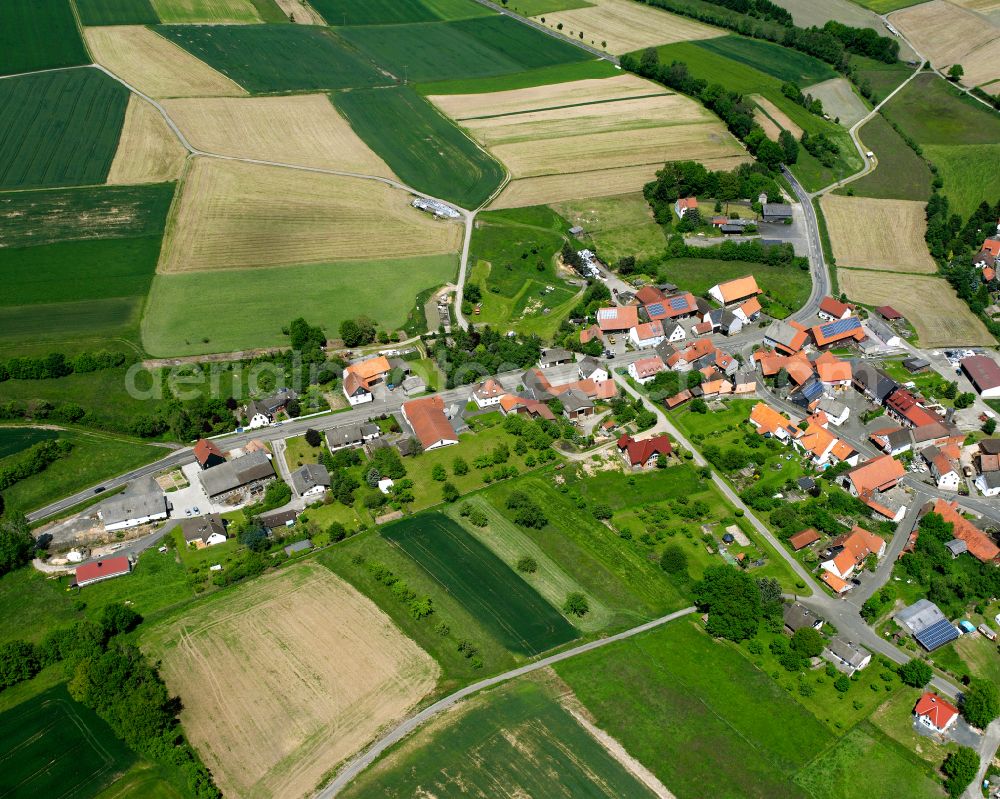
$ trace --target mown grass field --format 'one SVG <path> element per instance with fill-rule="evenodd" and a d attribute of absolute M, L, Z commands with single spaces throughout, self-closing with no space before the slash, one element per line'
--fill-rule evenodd
<path fill-rule="evenodd" d="M 983 201 L 992 202 L 1000 195 L 1000 144 L 968 144 L 964 145 L 926 144 L 922 148 L 926 156 L 938 169 L 939 174 L 944 182 L 942 193 L 948 198 L 950 210 L 967 218 Z"/>
<path fill-rule="evenodd" d="M 532 656 L 572 640 L 579 635 L 575 628 L 512 569 L 451 519 L 440 513 L 429 513 L 390 524 L 380 530 L 381 536 L 401 549 L 483 623 L 503 645 L 516 654 Z"/>
<path fill-rule="evenodd" d="M 567 63 L 591 60 L 591 56 L 576 47 L 559 41 L 510 18 L 501 15 L 449 22 L 351 27 L 340 29 L 341 35 L 398 78 L 419 83 L 447 79 L 459 74 L 467 78 L 493 76 Z"/>
<path fill-rule="evenodd" d="M 810 272 L 793 267 L 772 266 L 767 264 L 715 260 L 678 258 L 665 261 L 659 266 L 658 273 L 661 278 L 687 289 L 697 295 L 702 295 L 710 288 L 720 282 L 750 274 L 754 275 L 759 286 L 772 303 L 769 313 L 780 318 L 801 307 L 808 299 L 811 288 Z"/>
<path fill-rule="evenodd" d="M 9 355 L 44 355 L 54 351 L 72 354 L 85 350 L 102 349 L 138 350 L 142 300 L 136 297 L 123 297 L 68 303 L 40 304 L 0 307 L 0 345 Z"/>
<path fill-rule="evenodd" d="M 728 89 L 744 94 L 760 94 L 773 103 L 796 125 L 812 134 L 823 132 L 838 144 L 840 155 L 833 168 L 826 167 L 800 147 L 799 158 L 792 170 L 807 190 L 817 190 L 847 175 L 852 174 L 862 168 L 862 163 L 846 131 L 841 126 L 810 113 L 781 94 L 782 79 L 707 48 L 704 42 L 682 42 L 657 48 L 661 63 L 668 64 L 674 60 L 685 61 L 692 76 L 704 79 L 710 83 L 719 83 Z M 764 64 L 777 72 L 781 63 L 769 58 Z M 755 41 L 741 46 L 749 49 L 766 44 Z M 788 51 L 777 46 L 778 51 L 784 56 Z"/>
<path fill-rule="evenodd" d="M 161 20 L 165 23 L 233 23 L 237 24 L 256 23 L 262 21 L 256 8 L 257 0 L 151 0 Z M 282 22 L 286 21 L 283 15 L 277 20 Z M 270 0 L 263 0 L 269 4 Z"/>
<path fill-rule="evenodd" d="M 76 5 L 82 24 L 86 26 L 131 25 L 152 25 L 159 24 L 160 20 L 150 0 L 76 0 Z"/>
<path fill-rule="evenodd" d="M 58 434 L 55 430 L 23 427 L 0 427 L 0 460 L 6 457 L 17 453 L 37 443 L 47 440 L 57 438 Z"/>
<path fill-rule="evenodd" d="M 934 74 L 923 74 L 914 79 L 884 107 L 883 112 L 921 145 L 931 144 L 946 145 L 995 144 L 1000 140 L 1000 118 L 977 101 L 968 97 Z"/>
<path fill-rule="evenodd" d="M 920 0 L 853 0 L 863 6 L 880 14 L 885 14 L 892 11 L 911 6 L 916 4 Z"/>
<path fill-rule="evenodd" d="M 519 89 L 587 79 L 597 79 L 616 76 L 621 74 L 609 61 L 595 60 L 579 61 L 534 69 L 494 77 L 474 78 L 457 78 L 419 84 L 416 89 L 425 95 L 436 95 L 486 93 Z"/>
<path fill-rule="evenodd" d="M 638 259 L 648 258 L 662 252 L 666 245 L 666 238 L 662 227 L 655 222 L 648 204 L 640 192 L 620 196 L 556 203 L 553 208 L 573 225 L 578 225 L 584 228 L 583 240 L 605 261 L 612 264 L 622 257 L 634 256 Z"/>
<path fill-rule="evenodd" d="M 322 14 L 329 24 L 338 26 L 345 25 L 363 25 L 396 24 L 470 18 L 491 15 L 490 11 L 477 3 L 466 0 L 414 0 L 402 3 L 397 0 L 370 0 L 362 4 L 346 0 L 316 0 L 310 4 Z"/>
<path fill-rule="evenodd" d="M 70 5 L 66 0 L 8 0 L 0 5 L 0 74 L 12 74 L 86 64 L 90 62 L 77 28 Z M 4 105 L 0 99 L 0 109 Z"/>
<path fill-rule="evenodd" d="M 64 686 L 58 686 L 0 714 L 0 756 L 5 764 L 0 781 L 0 790 L 9 795 L 40 796 L 59 796 L 68 799 L 89 799 L 110 783 L 135 760 L 135 756 L 115 735 L 111 728 L 91 710 L 73 701 Z"/>
<path fill-rule="evenodd" d="M 850 62 L 855 68 L 859 80 L 865 79 L 869 81 L 879 100 L 886 96 L 912 74 L 913 69 L 900 61 L 893 64 L 889 64 L 853 54 Z"/>
<path fill-rule="evenodd" d="M 240 25 L 228 26 L 162 25 L 155 30 L 253 93 L 331 89 L 372 86 L 389 83 L 370 63 L 350 48 L 332 30 L 302 25 Z"/>
<path fill-rule="evenodd" d="M 652 793 L 599 744 L 551 694 L 550 690 L 532 681 L 518 681 L 475 698 L 447 718 L 439 718 L 413 736 L 398 749 L 352 782 L 343 795 L 350 798 L 377 796 L 432 796 L 436 797 L 495 796 L 545 797 L 549 799 L 652 797 Z"/>
<path fill-rule="evenodd" d="M 724 57 L 765 73 L 783 82 L 790 81 L 798 83 L 800 87 L 838 77 L 832 67 L 816 58 L 772 43 L 740 36 L 730 35 L 716 38 L 700 40 L 695 45 Z"/>
<path fill-rule="evenodd" d="M 164 356 L 215 352 L 286 344 L 287 338 L 280 331 L 291 320 L 301 315 L 335 335 L 341 321 L 366 313 L 389 332 L 402 326 L 415 298 L 423 289 L 442 285 L 456 278 L 457 260 L 454 255 L 435 256 L 321 264 L 164 275 L 155 276 L 142 325 L 142 345 L 151 354 Z M 231 302 L 233 296 L 241 296 L 240 303 Z"/>
<path fill-rule="evenodd" d="M 930 197 L 932 176 L 924 160 L 911 149 L 882 115 L 878 113 L 859 130 L 859 135 L 866 148 L 874 152 L 878 159 L 878 166 L 874 171 L 837 192 L 841 194 L 851 191 L 858 196 L 886 199 L 916 200 L 925 201 Z"/>
<path fill-rule="evenodd" d="M 69 455 L 56 461 L 42 472 L 20 481 L 3 492 L 7 508 L 16 511 L 27 512 L 104 480 L 164 457 L 168 450 L 99 434 L 93 434 L 74 431 L 59 431 L 58 438 L 73 443 L 73 448 Z"/>
<path fill-rule="evenodd" d="M 705 797 L 705 785 L 711 785 L 711 795 L 720 799 L 806 797 L 804 791 L 793 782 L 792 775 L 834 739 L 816 719 L 787 696 L 770 678 L 725 644 L 715 642 L 689 621 L 679 620 L 660 629 L 557 664 L 556 670 L 595 718 L 597 725 L 618 739 L 630 753 L 654 772 L 678 799 Z"/>
<path fill-rule="evenodd" d="M 358 135 L 405 183 L 434 196 L 454 202 L 465 208 L 476 208 L 488 199 L 500 185 L 505 175 L 503 167 L 425 99 L 408 86 L 387 89 L 359 90 L 335 94 L 332 100 Z"/>
<path fill-rule="evenodd" d="M 95 69 L 76 69 L 7 79 L 0 82 L 0 189 L 20 189 L 104 183 L 115 154 L 128 100 L 129 93 L 122 85 Z"/>

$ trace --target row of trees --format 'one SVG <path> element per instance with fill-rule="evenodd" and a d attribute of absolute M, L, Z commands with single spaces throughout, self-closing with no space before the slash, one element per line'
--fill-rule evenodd
<path fill-rule="evenodd" d="M 29 356 L 12 358 L 0 362 L 0 382 L 8 380 L 37 380 L 64 377 L 74 373 L 87 373 L 125 366 L 130 361 L 123 352 L 98 351 L 81 353 L 71 358 L 62 353 L 51 353 L 45 356 Z"/>
<path fill-rule="evenodd" d="M 446 387 L 450 388 L 476 382 L 487 376 L 503 371 L 529 367 L 538 361 L 541 350 L 541 339 L 537 336 L 506 336 L 486 325 L 480 329 L 454 329 L 449 338 L 441 337 L 434 342 L 432 352 L 439 366 L 446 374 Z"/>
<path fill-rule="evenodd" d="M 657 171 L 655 180 L 644 186 L 644 194 L 659 224 L 669 224 L 672 219 L 673 204 L 679 197 L 706 196 L 726 202 L 743 198 L 755 199 L 762 193 L 767 195 L 769 201 L 780 202 L 784 197 L 771 172 L 760 163 L 745 163 L 730 171 L 712 171 L 696 161 L 676 161 L 665 163 L 662 169 Z"/>
<path fill-rule="evenodd" d="M 73 448 L 72 442 L 59 439 L 53 439 L 36 443 L 24 451 L 6 459 L 4 465 L 0 467 L 0 490 L 7 489 L 15 483 L 42 472 L 55 462 L 67 456 Z"/>
<path fill-rule="evenodd" d="M 935 189 L 926 207 L 927 221 L 926 240 L 931 253 L 941 265 L 946 278 L 959 295 L 980 318 L 994 336 L 1000 337 L 1000 326 L 985 309 L 992 304 L 991 291 L 1000 290 L 1000 282 L 995 280 L 988 284 L 983 281 L 982 272 L 972 264 L 972 257 L 979 249 L 984 238 L 996 232 L 996 221 L 1000 214 L 1000 201 L 993 203 L 983 202 L 965 222 L 960 215 L 952 212 L 948 198 L 936 191 L 941 185 L 940 178 L 935 178 Z"/>

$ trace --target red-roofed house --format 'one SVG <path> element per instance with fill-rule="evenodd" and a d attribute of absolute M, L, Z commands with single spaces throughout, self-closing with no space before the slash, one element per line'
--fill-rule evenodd
<path fill-rule="evenodd" d="M 956 723 L 959 713 L 956 707 L 936 694 L 926 691 L 918 700 L 914 708 L 913 714 L 919 724 L 937 733 L 943 733 Z"/>
<path fill-rule="evenodd" d="M 444 402 L 440 396 L 434 396 L 408 401 L 401 406 L 402 415 L 413 430 L 424 451 L 430 450 L 459 443 L 458 437 L 444 412 Z"/>
<path fill-rule="evenodd" d="M 834 321 L 815 326 L 809 330 L 818 348 L 826 347 L 841 341 L 862 341 L 865 337 L 860 318 L 849 316 L 844 319 Z"/>
<path fill-rule="evenodd" d="M 905 474 L 905 467 L 891 456 L 886 454 L 877 457 L 853 468 L 840 477 L 841 483 L 852 495 L 859 498 L 874 510 L 887 518 L 897 522 L 905 516 L 906 506 L 892 507 L 883 499 L 882 494 L 893 489 Z"/>
<path fill-rule="evenodd" d="M 845 593 L 851 589 L 852 584 L 842 579 L 830 571 L 822 571 L 821 580 L 837 594 L 841 594 Z"/>
<path fill-rule="evenodd" d="M 757 284 L 753 275 L 748 275 L 718 284 L 709 289 L 709 293 L 712 298 L 724 305 L 740 304 L 762 293 Z"/>
<path fill-rule="evenodd" d="M 597 314 L 597 322 L 601 331 L 605 333 L 625 332 L 639 324 L 638 311 L 637 306 L 615 306 L 598 309 Z"/>
<path fill-rule="evenodd" d="M 673 450 L 668 436 L 661 435 L 641 440 L 637 440 L 626 434 L 621 437 L 617 443 L 620 453 L 627 464 L 634 468 L 647 468 L 656 466 L 659 455 L 669 456 Z"/>
<path fill-rule="evenodd" d="M 493 378 L 489 378 L 484 381 L 475 387 L 472 393 L 472 397 L 478 407 L 481 409 L 492 406 L 498 405 L 502 396 L 506 393 L 504 388 L 498 381 Z"/>
<path fill-rule="evenodd" d="M 602 338 L 602 332 L 599 326 L 594 324 L 580 330 L 580 338 L 581 344 L 586 344 L 593 340 Z"/>
<path fill-rule="evenodd" d="M 984 240 L 980 252 L 987 252 L 995 259 L 1000 259 L 1000 239 L 993 237 L 991 237 Z"/>
<path fill-rule="evenodd" d="M 762 307 L 759 301 L 756 297 L 752 297 L 736 307 L 732 312 L 745 323 L 749 323 L 757 319 L 762 311 Z"/>
<path fill-rule="evenodd" d="M 77 587 L 80 587 L 127 574 L 131 571 L 131 562 L 127 557 L 119 556 L 91 562 L 77 567 L 75 574 Z"/>
<path fill-rule="evenodd" d="M 205 470 L 225 462 L 225 458 L 214 442 L 204 439 L 200 439 L 193 448 L 193 454 L 201 469 Z"/>
<path fill-rule="evenodd" d="M 629 333 L 629 338 L 633 345 L 637 349 L 642 349 L 654 347 L 661 342 L 665 340 L 664 327 L 662 322 L 656 321 L 640 324 L 632 328 Z"/>
<path fill-rule="evenodd" d="M 828 386 L 836 387 L 840 386 L 845 387 L 850 386 L 853 376 L 853 370 L 850 362 L 838 358 L 828 351 L 821 354 L 814 362 L 814 366 L 821 382 Z"/>
<path fill-rule="evenodd" d="M 890 417 L 911 427 L 920 427 L 941 421 L 939 417 L 919 405 L 915 396 L 908 390 L 904 388 L 899 388 L 888 396 L 885 402 L 885 407 Z"/>
<path fill-rule="evenodd" d="M 938 513 L 946 522 L 950 522 L 953 526 L 953 535 L 957 538 L 966 542 L 969 554 L 983 562 L 997 561 L 1000 557 L 1000 548 L 991 540 L 989 536 L 976 527 L 959 512 L 957 502 L 949 502 L 938 497 L 928 512 Z"/>
<path fill-rule="evenodd" d="M 555 417 L 551 410 L 545 403 L 530 398 L 507 394 L 501 397 L 499 405 L 504 416 L 515 413 L 535 418 L 542 418 L 554 422 Z"/>
<path fill-rule="evenodd" d="M 852 307 L 830 296 L 825 296 L 821 302 L 818 311 L 818 316 L 826 321 L 834 321 L 846 318 L 851 315 L 853 311 Z"/>
<path fill-rule="evenodd" d="M 757 433 L 765 437 L 773 437 L 781 441 L 786 442 L 795 438 L 799 431 L 789 418 L 765 403 L 759 401 L 752 410 L 749 419 L 756 429 Z"/>
<path fill-rule="evenodd" d="M 813 528 L 809 528 L 792 536 L 788 539 L 790 544 L 796 552 L 820 540 L 820 534 Z"/>
<path fill-rule="evenodd" d="M 855 526 L 851 532 L 834 540 L 831 545 L 831 549 L 839 550 L 834 557 L 821 563 L 822 569 L 832 572 L 841 579 L 846 580 L 852 576 L 857 568 L 861 567 L 869 556 L 874 555 L 879 558 L 885 554 L 886 543 L 882 538 L 860 527 Z"/>
<path fill-rule="evenodd" d="M 666 297 L 663 291 L 656 287 L 651 285 L 647 285 L 642 287 L 636 292 L 635 297 L 640 305 L 646 305 L 658 302 L 662 302 Z"/>
<path fill-rule="evenodd" d="M 675 211 L 680 218 L 683 218 L 687 211 L 698 208 L 698 202 L 696 197 L 689 197 L 685 198 L 679 198 L 675 203 Z"/>
<path fill-rule="evenodd" d="M 903 315 L 891 306 L 887 305 L 876 307 L 875 312 L 879 314 L 884 319 L 888 321 L 898 321 L 903 319 Z"/>
<path fill-rule="evenodd" d="M 659 356 L 654 355 L 650 357 L 637 360 L 629 365 L 628 370 L 628 374 L 637 382 L 644 385 L 652 381 L 658 374 L 667 368 Z"/>
<path fill-rule="evenodd" d="M 669 296 L 662 301 L 646 305 L 644 309 L 650 320 L 655 321 L 673 320 L 689 316 L 697 312 L 698 308 L 696 298 L 689 292 Z"/>

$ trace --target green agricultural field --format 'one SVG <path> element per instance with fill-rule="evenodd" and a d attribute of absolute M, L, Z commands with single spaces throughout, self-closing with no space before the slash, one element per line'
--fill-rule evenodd
<path fill-rule="evenodd" d="M 332 30 L 305 25 L 239 25 L 217 26 L 189 25 L 157 26 L 156 31 L 187 50 L 250 91 L 258 93 L 367 87 L 389 83 L 366 59 L 345 44 Z"/>
<path fill-rule="evenodd" d="M 927 765 L 923 764 L 908 750 L 884 736 L 870 724 L 863 723 L 850 731 L 832 748 L 824 752 L 805 768 L 799 771 L 795 779 L 815 799 L 894 799 L 900 795 L 900 786 L 906 786 L 906 795 L 915 799 L 938 799 L 944 795 L 939 783 Z"/>
<path fill-rule="evenodd" d="M 84 616 L 72 608 L 72 595 L 61 586 L 33 568 L 21 568 L 0 577 L 0 644 L 13 640 L 22 640 L 38 643 L 53 629 L 69 627 Z"/>
<path fill-rule="evenodd" d="M 364 3 L 357 3 L 350 0 L 312 0 L 311 5 L 332 25 L 359 25 L 392 24 L 437 21 L 442 19 L 421 0 L 369 0 Z"/>
<path fill-rule="evenodd" d="M 884 14 L 914 5 L 922 0 L 855 0 L 853 1 L 879 14 Z"/>
<path fill-rule="evenodd" d="M 506 16 L 492 16 L 459 21 L 410 25 L 390 25 L 342 28 L 341 35 L 398 78 L 419 83 L 453 78 L 457 74 L 468 78 L 493 76 L 591 59 L 584 51 L 555 39 Z"/>
<path fill-rule="evenodd" d="M 549 690 L 531 681 L 518 681 L 478 696 L 445 718 L 437 719 L 410 738 L 392 754 L 364 772 L 342 794 L 348 799 L 376 796 L 432 796 L 441 798 L 474 796 L 513 796 L 576 799 L 601 797 L 639 799 L 654 795 L 640 782 L 574 719 Z"/>
<path fill-rule="evenodd" d="M 15 511 L 27 512 L 104 480 L 164 457 L 168 453 L 164 449 L 114 438 L 110 436 L 72 431 L 60 431 L 58 437 L 75 445 L 69 455 L 56 461 L 42 472 L 20 481 L 4 491 L 4 499 L 7 507 Z"/>
<path fill-rule="evenodd" d="M 851 64 L 855 68 L 858 81 L 868 80 L 876 94 L 877 99 L 881 100 L 897 87 L 913 73 L 913 69 L 900 61 L 893 64 L 888 64 L 861 56 L 852 55 Z"/>
<path fill-rule="evenodd" d="M 0 715 L 0 738 L 5 766 L 0 777 L 0 790 L 4 795 L 43 796 L 59 796 L 68 799 L 88 799 L 110 783 L 135 760 L 135 756 L 115 735 L 111 728 L 91 710 L 73 701 L 64 686 L 58 686 Z"/>
<path fill-rule="evenodd" d="M 948 198 L 951 211 L 967 219 L 982 201 L 993 202 L 1000 196 L 1000 144 L 967 144 L 963 145 L 925 144 L 922 148 L 926 157 L 936 166 L 944 184 L 942 192 Z"/>
<path fill-rule="evenodd" d="M 541 14 L 587 7 L 595 5 L 585 0 L 510 0 L 508 7 L 515 12 L 524 16 L 535 16 Z"/>
<path fill-rule="evenodd" d="M 149 0 L 74 0 L 82 22 L 86 26 L 131 25 L 154 25 L 159 23 L 160 19 Z"/>
<path fill-rule="evenodd" d="M 929 73 L 916 77 L 884 107 L 883 111 L 889 119 L 895 122 L 912 138 L 922 145 L 932 144 L 943 145 L 996 144 L 1000 139 L 1000 117 L 977 101 L 970 98 L 937 76 Z"/>
<path fill-rule="evenodd" d="M 699 42 L 684 42 L 658 47 L 660 63 L 668 64 L 675 60 L 684 61 L 694 77 L 703 79 L 710 83 L 718 83 L 730 90 L 744 94 L 760 94 L 777 106 L 797 125 L 811 134 L 824 133 L 838 144 L 841 155 L 833 168 L 827 168 L 800 147 L 798 162 L 791 169 L 806 189 L 812 191 L 820 189 L 837 180 L 860 170 L 863 164 L 847 132 L 843 127 L 809 112 L 783 95 L 781 91 L 782 80 L 772 75 L 703 46 L 715 40 L 706 40 Z M 780 52 L 795 63 L 796 54 L 779 47 Z M 762 44 L 755 41 L 746 47 Z"/>
<path fill-rule="evenodd" d="M 352 537 L 318 555 L 318 560 L 367 596 L 389 615 L 400 629 L 438 662 L 442 671 L 436 694 L 443 695 L 481 678 L 486 674 L 498 673 L 514 667 L 519 660 L 495 638 L 492 627 L 488 626 L 443 585 L 398 547 L 380 536 L 375 529 Z M 376 581 L 364 565 L 369 562 L 378 563 L 388 568 L 420 596 L 427 596 L 432 600 L 434 612 L 429 618 L 414 620 L 406 605 L 393 596 L 391 589 Z M 471 642 L 478 650 L 482 662 L 479 666 L 457 649 L 462 640 Z"/>
<path fill-rule="evenodd" d="M 129 94 L 122 85 L 95 69 L 75 69 L 0 80 L 0 189 L 19 189 L 104 183 L 116 151 Z"/>
<path fill-rule="evenodd" d="M 831 66 L 809 55 L 768 42 L 734 35 L 696 41 L 695 45 L 742 64 L 765 73 L 783 82 L 790 81 L 798 83 L 800 87 L 827 80 L 838 76 Z"/>
<path fill-rule="evenodd" d="M 753 273 L 760 288 L 773 303 L 767 313 L 782 318 L 806 303 L 811 290 L 810 272 L 796 268 L 746 262 L 680 258 L 668 260 L 659 265 L 658 277 L 687 289 L 696 295 L 701 295 L 718 282 Z"/>
<path fill-rule="evenodd" d="M 470 79 L 460 78 L 420 84 L 417 88 L 423 95 L 467 94 L 484 93 L 512 90 L 587 79 L 598 79 L 622 74 L 611 63 L 602 59 L 581 61 L 524 71 L 502 76 Z"/>
<path fill-rule="evenodd" d="M 112 785 L 94 799 L 184 799 L 184 793 L 169 780 L 169 776 L 162 769 L 140 761 L 124 774 Z"/>
<path fill-rule="evenodd" d="M 550 475 L 533 475 L 516 481 L 495 485 L 485 493 L 486 498 L 506 517 L 511 517 L 505 502 L 513 490 L 524 491 L 545 511 L 550 523 L 540 530 L 532 530 L 530 535 L 553 561 L 557 563 L 590 594 L 621 615 L 613 624 L 625 626 L 658 617 L 685 606 L 687 601 L 682 592 L 644 549 L 627 541 L 595 517 L 589 505 L 580 506 L 573 491 L 563 493 L 555 488 Z M 644 494 L 644 502 L 649 502 L 654 494 Z M 578 490 L 584 484 L 581 480 L 572 487 Z"/>
<path fill-rule="evenodd" d="M 0 235 L 0 247 L 9 248 L 32 246 L 84 239 L 136 238 L 162 234 L 174 189 L 173 183 L 139 186 L 97 186 L 0 194 L 0 215 L 5 220 Z"/>
<path fill-rule="evenodd" d="M 381 157 L 404 182 L 420 190 L 470 209 L 477 208 L 493 195 L 506 176 L 503 167 L 453 123 L 410 87 L 402 86 L 389 89 L 357 90 L 333 95 L 333 102 L 355 131 L 375 153 Z"/>
<path fill-rule="evenodd" d="M 56 431 L 47 429 L 20 427 L 0 427 L 0 460 L 8 456 L 22 451 L 37 443 L 59 437 Z"/>
<path fill-rule="evenodd" d="M 451 519 L 440 513 L 427 513 L 381 527 L 381 536 L 401 549 L 434 579 L 439 582 L 505 646 L 516 654 L 532 656 L 572 640 L 578 636 L 577 630 L 513 570 Z"/>
<path fill-rule="evenodd" d="M 586 232 L 581 237 L 605 261 L 612 264 L 622 257 L 633 256 L 641 260 L 661 253 L 666 248 L 666 238 L 662 227 L 655 222 L 648 204 L 640 192 L 620 196 L 565 202 L 554 205 L 554 209 L 572 224 L 582 226 Z"/>
<path fill-rule="evenodd" d="M 916 155 L 882 115 L 877 114 L 859 130 L 859 136 L 865 147 L 875 153 L 878 159 L 877 169 L 837 192 L 843 194 L 849 191 L 858 196 L 876 198 L 926 201 L 931 193 L 932 175 L 924 160 Z"/>
<path fill-rule="evenodd" d="M 258 0 L 179 0 L 151 0 L 161 20 L 166 23 L 256 23 L 262 21 L 256 7 L 265 3 L 273 5 L 267 0 L 262 3 Z M 282 14 L 276 21 L 287 22 L 287 18 Z"/>
<path fill-rule="evenodd" d="M 710 784 L 713 799 L 778 799 L 807 797 L 791 777 L 834 739 L 810 713 L 792 701 L 771 679 L 726 644 L 714 641 L 691 622 L 681 619 L 660 629 L 557 664 L 556 671 L 571 687 L 601 728 L 613 736 L 635 757 L 654 772 L 678 799 L 701 799 Z"/>
<path fill-rule="evenodd" d="M 71 302 L 0 307 L 0 348 L 8 355 L 43 355 L 53 351 L 74 354 L 84 350 L 105 349 L 122 349 L 134 351 L 139 350 L 139 328 L 143 302 L 138 296 Z"/>
<path fill-rule="evenodd" d="M 350 262 L 155 276 L 142 324 L 143 347 L 151 354 L 164 356 L 207 353 L 288 344 L 281 327 L 300 315 L 334 333 L 345 319 L 367 314 L 389 332 L 398 329 L 404 322 L 418 292 L 454 280 L 457 269 L 455 255 L 442 255 L 411 258 Z M 231 302 L 238 295 L 241 302 Z"/>
<path fill-rule="evenodd" d="M 0 73 L 5 75 L 86 64 L 90 61 L 76 25 L 70 4 L 67 0 L 6 0 L 0 4 Z M 4 102 L 0 94 L 0 120 L 2 120 Z M 0 131 L 4 122 L 0 121 Z"/>

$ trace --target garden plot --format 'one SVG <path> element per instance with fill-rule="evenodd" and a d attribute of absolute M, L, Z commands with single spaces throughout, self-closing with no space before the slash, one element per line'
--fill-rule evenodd
<path fill-rule="evenodd" d="M 131 95 L 129 101 L 116 153 L 107 178 L 108 184 L 143 184 L 175 180 L 179 177 L 187 151 L 167 125 L 160 112 L 147 102 L 135 95 Z"/>
<path fill-rule="evenodd" d="M 199 158 L 194 161 L 184 183 L 158 269 L 162 273 L 302 264 L 348 260 L 362 255 L 371 259 L 439 254 L 458 250 L 462 229 L 458 224 L 439 221 L 410 207 L 408 195 L 377 182 L 217 159 Z"/>
<path fill-rule="evenodd" d="M 853 300 L 872 306 L 891 304 L 901 312 L 915 329 L 922 347 L 935 347 L 969 345 L 996 345 L 996 340 L 945 280 L 939 277 L 838 268 L 837 275 L 840 288 Z"/>
<path fill-rule="evenodd" d="M 825 218 L 834 255 L 839 266 L 924 274 L 933 274 L 938 270 L 928 251 L 924 238 L 926 223 L 923 202 L 903 200 L 888 200 L 827 194 L 821 198 L 821 207 Z"/>
<path fill-rule="evenodd" d="M 804 88 L 803 92 L 812 96 L 822 102 L 824 111 L 831 119 L 839 119 L 840 124 L 848 129 L 865 117 L 868 113 L 868 108 L 862 100 L 854 91 L 850 83 L 845 78 L 835 78 Z"/>
<path fill-rule="evenodd" d="M 630 0 L 593 0 L 594 5 L 563 11 L 555 11 L 533 18 L 568 37 L 581 40 L 599 49 L 606 43 L 606 50 L 617 55 L 643 48 L 677 42 L 711 38 L 725 35 L 725 31 Z"/>
<path fill-rule="evenodd" d="M 439 671 L 435 662 L 400 631 L 378 607 L 322 566 L 306 562 L 258 580 L 237 592 L 227 592 L 145 632 L 142 645 L 158 661 L 171 694 L 180 696 L 184 706 L 181 716 L 187 734 L 227 795 L 292 798 L 311 794 L 324 775 L 371 740 L 383 726 L 399 719 L 434 687 Z"/>
<path fill-rule="evenodd" d="M 143 26 L 111 26 L 85 29 L 84 36 L 95 61 L 144 93 L 154 97 L 219 96 L 238 96 L 247 94 L 240 86 L 183 49 Z"/>
<path fill-rule="evenodd" d="M 313 94 L 281 97 L 241 98 L 190 98 L 165 101 L 168 113 L 195 148 L 212 153 L 289 164 L 395 177 L 388 166 L 368 148 L 335 109 L 326 95 Z"/>
<path fill-rule="evenodd" d="M 961 64 L 965 73 L 961 83 L 971 86 L 983 84 L 1000 78 L 1000 26 L 991 22 L 988 18 L 946 0 L 933 0 L 890 14 L 890 20 L 936 68 L 945 69 L 956 63 Z"/>

